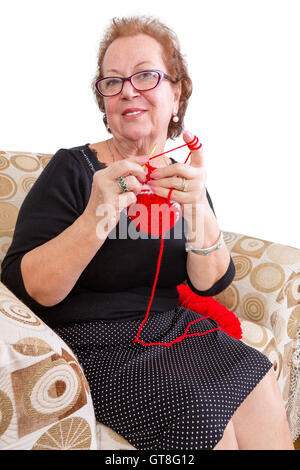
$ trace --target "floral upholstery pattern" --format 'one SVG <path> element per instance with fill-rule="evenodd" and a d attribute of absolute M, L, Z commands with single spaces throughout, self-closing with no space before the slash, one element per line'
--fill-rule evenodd
<path fill-rule="evenodd" d="M 59 337 L 0 282 L 0 449 L 134 449 L 125 439 L 103 424 L 96 422 L 89 387 L 75 355 Z M 298 438 L 300 431 L 300 250 L 295 248 L 237 233 L 223 231 L 225 243 L 230 251 L 236 268 L 236 276 L 230 286 L 214 298 L 238 316 L 241 322 L 243 333 L 242 341 L 260 351 L 270 359 L 283 396 L 293 440 Z M 53 154 L 7 151 L 1 151 L 0 156 L 0 265 L 11 243 L 18 212 L 26 195 L 51 158 Z"/>

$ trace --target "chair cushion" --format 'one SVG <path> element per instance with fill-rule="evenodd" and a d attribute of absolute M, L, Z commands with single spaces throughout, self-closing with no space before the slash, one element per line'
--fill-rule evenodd
<path fill-rule="evenodd" d="M 4 285 L 0 282 L 0 445 L 0 449 L 44 450 L 48 449 L 69 450 L 85 450 L 98 448 L 95 416 L 89 387 L 82 370 L 72 350 L 45 324 L 7 289 Z"/>
<path fill-rule="evenodd" d="M 134 447 L 126 440 L 109 427 L 101 423 L 97 422 L 96 428 L 98 435 L 98 450 L 136 450 L 136 448 Z"/>

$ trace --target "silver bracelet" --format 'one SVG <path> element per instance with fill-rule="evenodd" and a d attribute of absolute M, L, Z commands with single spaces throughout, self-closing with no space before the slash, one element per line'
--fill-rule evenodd
<path fill-rule="evenodd" d="M 186 242 L 185 247 L 186 252 L 191 251 L 197 254 L 204 255 L 206 255 L 212 252 L 220 249 L 223 244 L 223 235 L 222 231 L 220 231 L 220 235 L 216 244 L 208 248 L 199 248 L 193 247 L 192 243 Z"/>

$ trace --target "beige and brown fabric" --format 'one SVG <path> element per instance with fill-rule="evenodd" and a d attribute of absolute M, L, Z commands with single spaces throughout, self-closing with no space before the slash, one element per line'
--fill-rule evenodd
<path fill-rule="evenodd" d="M 299 336 L 300 312 L 300 250 L 292 247 L 236 233 L 224 232 L 224 239 L 230 251 L 236 270 L 236 274 L 233 283 L 215 298 L 240 318 L 243 332 L 243 342 L 257 349 L 267 356 L 273 364 L 273 369 L 281 389 L 294 441 L 300 433 L 300 376 L 299 357 L 300 351 Z"/>
<path fill-rule="evenodd" d="M 27 449 L 63 448 L 134 449 L 131 445 L 108 427 L 95 421 L 89 389 L 81 369 L 73 353 L 62 340 L 4 286 L 0 283 L 0 448 Z M 281 389 L 294 441 L 300 433 L 300 334 L 299 330 L 300 308 L 300 250 L 238 233 L 224 232 L 224 239 L 231 253 L 236 269 L 235 279 L 229 287 L 215 298 L 238 316 L 242 325 L 244 342 L 262 352 L 272 361 L 275 374 Z M 26 195 L 51 158 L 51 154 L 8 151 L 1 151 L 0 156 L 0 264 L 11 242 L 19 209 Z"/>
<path fill-rule="evenodd" d="M 68 346 L 46 325 L 8 290 L 1 282 L 0 284 L 0 449 L 67 450 L 85 450 L 98 448 L 94 411 L 89 387 L 78 361 Z"/>

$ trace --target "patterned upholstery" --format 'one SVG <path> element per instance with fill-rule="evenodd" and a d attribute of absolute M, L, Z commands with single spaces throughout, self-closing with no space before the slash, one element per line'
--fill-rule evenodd
<path fill-rule="evenodd" d="M 243 333 L 242 341 L 264 353 L 273 364 L 274 371 L 281 389 L 294 441 L 300 433 L 300 278 L 300 250 L 292 247 L 235 233 L 225 233 L 224 238 L 230 252 L 236 268 L 236 274 L 233 283 L 215 298 L 238 316 L 241 322 Z"/>
<path fill-rule="evenodd" d="M 0 283 L 0 440 L 0 449 L 26 449 L 41 450 L 45 449 L 72 450 L 79 449 L 98 449 L 96 426 L 92 401 L 88 384 L 80 367 L 72 351 L 59 337 L 5 287 L 3 283 Z"/>
<path fill-rule="evenodd" d="M 46 325 L 0 282 L 0 449 L 134 449 L 125 439 L 103 424 L 96 422 L 89 388 L 79 363 L 70 348 Z M 229 287 L 214 298 L 240 317 L 243 331 L 242 341 L 259 350 L 272 361 L 276 377 L 280 385 L 294 441 L 300 433 L 300 339 L 299 335 L 300 303 L 300 250 L 290 247 L 236 233 L 224 232 L 224 239 L 231 253 L 236 269 L 235 279 Z M 0 152 L 0 264 L 10 246 L 19 209 L 26 195 L 51 158 L 51 154 L 15 152 Z"/>

